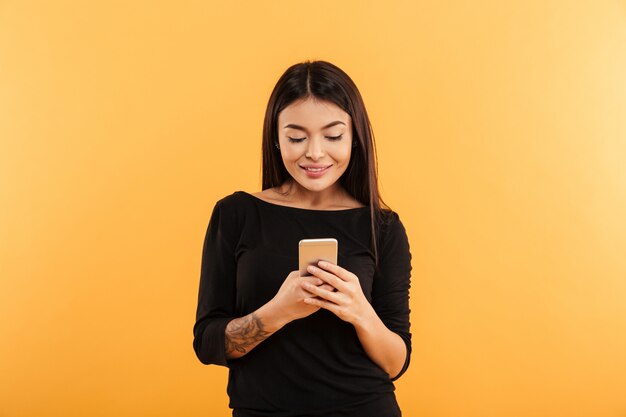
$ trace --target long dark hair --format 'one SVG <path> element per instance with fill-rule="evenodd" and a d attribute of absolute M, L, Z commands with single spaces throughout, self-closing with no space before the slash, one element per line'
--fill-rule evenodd
<path fill-rule="evenodd" d="M 280 186 L 291 177 L 284 166 L 279 150 L 274 146 L 278 141 L 278 116 L 281 111 L 295 101 L 310 98 L 332 102 L 349 114 L 352 120 L 352 136 L 356 143 L 356 147 L 352 149 L 349 165 L 339 181 L 349 194 L 366 206 L 370 206 L 372 238 L 372 247 L 375 260 L 378 265 L 378 248 L 377 239 L 381 223 L 390 217 L 390 209 L 383 201 L 379 193 L 377 174 L 377 159 L 373 132 L 361 94 L 353 81 L 343 70 L 328 62 L 320 60 L 307 60 L 288 68 L 277 82 L 270 96 L 264 119 L 262 150 L 263 159 L 262 166 L 262 190 Z"/>

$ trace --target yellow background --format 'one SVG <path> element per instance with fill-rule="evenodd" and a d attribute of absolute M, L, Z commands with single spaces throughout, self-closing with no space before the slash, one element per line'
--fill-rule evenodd
<path fill-rule="evenodd" d="M 63 416 L 229 416 L 225 368 L 201 365 L 193 353 L 192 342 L 202 241 L 214 202 L 235 190 L 260 190 L 260 140 L 265 106 L 276 80 L 288 66 L 306 59 L 327 59 L 352 76 L 362 93 L 377 137 L 383 197 L 401 216 L 409 234 L 414 265 L 411 292 L 413 351 L 411 369 L 397 383 L 398 400 L 407 417 L 626 417 L 626 25 L 626 1 L 323 1 L 307 2 L 281 1 L 113 1 L 0 1 L 0 417 Z"/>

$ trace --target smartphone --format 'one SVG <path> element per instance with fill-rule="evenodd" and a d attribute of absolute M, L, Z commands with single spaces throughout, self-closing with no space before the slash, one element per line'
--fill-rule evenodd
<path fill-rule="evenodd" d="M 299 241 L 299 268 L 300 276 L 309 276 L 307 269 L 308 265 L 313 265 L 317 266 L 317 262 L 322 260 L 337 264 L 338 242 L 335 238 L 322 238 L 320 239 L 304 239 Z"/>

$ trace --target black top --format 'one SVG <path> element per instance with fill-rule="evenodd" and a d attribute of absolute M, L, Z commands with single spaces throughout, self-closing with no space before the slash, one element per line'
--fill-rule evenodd
<path fill-rule="evenodd" d="M 394 386 L 393 381 L 402 375 L 409 365 L 411 342 L 409 323 L 410 251 L 405 229 L 396 213 L 392 213 L 389 222 L 381 226 L 378 239 L 379 265 L 376 269 L 371 245 L 370 208 L 366 207 L 330 211 L 288 207 L 267 202 L 242 191 L 238 191 L 216 202 L 209 222 L 203 248 L 199 292 L 193 344 L 197 356 L 202 363 L 229 367 L 228 394 L 236 415 L 264 415 L 281 416 L 312 415 L 336 415 L 339 409 L 353 410 L 359 404 L 378 398 L 393 396 Z M 229 360 L 225 358 L 225 327 L 230 320 L 247 315 L 272 299 L 289 273 L 298 269 L 298 242 L 306 238 L 335 238 L 338 242 L 338 264 L 358 276 L 364 293 L 382 321 L 392 331 L 400 335 L 406 344 L 408 354 L 401 372 L 393 379 L 367 356 L 352 325 L 323 309 L 307 317 L 290 322 L 241 358 Z"/>

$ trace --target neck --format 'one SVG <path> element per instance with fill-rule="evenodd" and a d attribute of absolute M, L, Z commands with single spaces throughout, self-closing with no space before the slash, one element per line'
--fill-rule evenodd
<path fill-rule="evenodd" d="M 291 180 L 287 180 L 281 187 L 278 187 L 279 192 L 291 202 L 303 207 L 308 207 L 314 209 L 321 209 L 332 206 L 340 205 L 347 197 L 347 191 L 337 182 L 330 187 L 321 191 L 312 191 L 305 188 L 295 181 Z"/>

